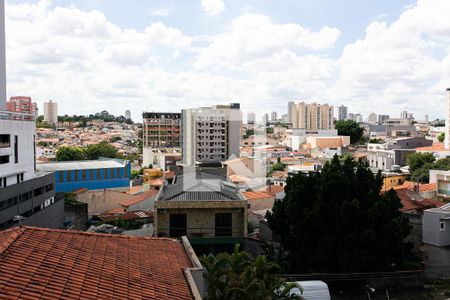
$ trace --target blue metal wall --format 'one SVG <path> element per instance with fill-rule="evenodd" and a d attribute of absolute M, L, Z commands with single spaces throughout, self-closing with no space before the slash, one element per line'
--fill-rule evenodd
<path fill-rule="evenodd" d="M 82 178 L 82 170 L 71 170 L 59 171 L 55 172 L 55 181 L 56 192 L 71 192 L 76 189 L 85 188 L 90 190 L 111 188 L 128 187 L 130 183 L 131 169 L 131 164 L 127 164 L 126 167 L 121 168 L 114 168 L 114 177 L 121 177 L 119 178 L 109 178 L 110 169 L 100 169 L 100 178 L 97 178 L 97 169 L 93 169 L 93 175 L 91 179 L 91 169 L 86 170 L 86 178 L 84 181 Z M 127 178 L 123 178 L 125 174 L 125 168 L 127 169 L 128 176 Z M 75 172 L 79 173 L 78 174 L 78 180 L 75 180 Z M 70 172 L 71 181 L 68 181 L 68 173 Z M 60 178 L 62 174 L 62 181 Z"/>

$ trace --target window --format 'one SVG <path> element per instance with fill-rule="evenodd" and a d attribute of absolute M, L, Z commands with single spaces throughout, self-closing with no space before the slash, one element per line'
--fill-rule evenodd
<path fill-rule="evenodd" d="M 18 137 L 16 134 L 14 137 L 14 163 L 17 164 L 18 162 Z"/>
<path fill-rule="evenodd" d="M 232 236 L 232 213 L 216 213 L 215 216 L 215 233 L 216 237 L 225 236 Z"/>
<path fill-rule="evenodd" d="M 440 231 L 445 231 L 445 222 L 440 222 Z"/>
<path fill-rule="evenodd" d="M 4 156 L 0 156 L 0 164 L 5 164 L 9 163 L 9 155 L 2 155 Z"/>
<path fill-rule="evenodd" d="M 170 214 L 170 231 L 169 233 L 170 237 L 180 237 L 187 234 L 187 218 L 186 214 Z"/>
<path fill-rule="evenodd" d="M 10 135 L 8 134 L 0 134 L 0 148 L 6 148 L 10 147 Z"/>

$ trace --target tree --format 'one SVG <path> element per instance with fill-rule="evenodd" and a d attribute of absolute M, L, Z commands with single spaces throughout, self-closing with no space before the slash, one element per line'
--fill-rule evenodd
<path fill-rule="evenodd" d="M 270 176 L 273 172 L 277 171 L 281 171 L 285 170 L 286 166 L 286 165 L 281 162 L 281 158 L 279 157 L 278 156 L 277 160 L 278 161 L 271 166 L 271 170 L 269 171 L 268 176 Z"/>
<path fill-rule="evenodd" d="M 438 137 L 438 141 L 442 143 L 444 140 L 445 136 L 445 132 L 441 132 L 438 136 L 437 139 Z"/>
<path fill-rule="evenodd" d="M 290 295 L 293 288 L 300 288 L 295 284 L 288 284 L 281 278 L 276 275 L 281 271 L 279 267 L 276 263 L 267 261 L 266 256 L 259 256 L 254 259 L 247 252 L 239 251 L 239 245 L 236 245 L 234 251 L 231 255 L 227 253 L 221 253 L 216 256 L 210 254 L 199 258 L 206 271 L 204 277 L 208 285 L 207 295 L 206 299 L 243 299 L 247 300 L 258 299 L 302 299 L 301 296 L 294 295 Z"/>
<path fill-rule="evenodd" d="M 247 129 L 243 137 L 243 139 L 246 139 L 251 136 L 255 134 L 255 133 L 254 129 Z"/>
<path fill-rule="evenodd" d="M 113 143 L 119 141 L 120 141 L 123 139 L 119 136 L 113 136 L 112 138 L 111 136 L 110 142 Z"/>
<path fill-rule="evenodd" d="M 407 159 L 407 163 L 409 167 L 409 170 L 411 174 L 415 171 L 423 166 L 424 164 L 428 163 L 432 163 L 436 160 L 435 159 L 434 155 L 431 153 L 423 153 L 418 152 L 408 155 Z"/>
<path fill-rule="evenodd" d="M 85 155 L 83 149 L 79 147 L 69 146 L 60 146 L 62 147 L 58 147 L 56 154 L 56 160 L 59 161 L 85 160 Z"/>
<path fill-rule="evenodd" d="M 91 160 L 95 160 L 101 157 L 115 158 L 117 155 L 117 149 L 113 146 L 103 141 L 98 144 L 90 145 L 85 148 L 85 154 L 87 159 Z"/>
<path fill-rule="evenodd" d="M 391 270 L 401 268 L 415 258 L 411 253 L 411 244 L 404 241 L 410 230 L 407 219 L 399 210 L 402 206 L 394 190 L 381 194 L 382 180 L 381 173 L 374 175 L 366 163 L 348 158 L 341 164 L 337 155 L 330 162 L 326 162 L 321 173 L 298 174 L 288 179 L 284 199 L 275 201 L 272 211 L 267 213 L 268 224 L 275 234 L 279 236 L 282 247 L 286 250 L 291 272 L 357 272 Z"/>
<path fill-rule="evenodd" d="M 356 122 L 352 120 L 340 120 L 336 122 L 335 123 L 335 129 L 337 130 L 339 135 L 348 136 L 350 136 L 350 140 L 351 144 L 355 144 L 359 142 L 363 139 L 364 129 Z"/>

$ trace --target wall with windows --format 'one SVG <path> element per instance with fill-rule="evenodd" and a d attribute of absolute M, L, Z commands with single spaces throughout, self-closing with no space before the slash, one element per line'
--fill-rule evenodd
<path fill-rule="evenodd" d="M 11 185 L 34 178 L 35 164 L 35 121 L 3 120 L 0 119 L 0 188 Z"/>
<path fill-rule="evenodd" d="M 56 192 L 71 192 L 77 189 L 84 188 L 90 190 L 113 188 L 125 187 L 129 186 L 130 181 L 131 167 L 129 163 L 124 167 L 114 168 L 94 169 L 72 170 L 63 170 L 55 172 Z"/>
<path fill-rule="evenodd" d="M 64 216 L 64 208 L 58 205 L 59 209 L 53 207 L 60 201 L 55 196 L 55 190 L 54 173 L 48 173 L 41 176 L 37 176 L 30 180 L 2 188 L 0 194 L 0 230 L 15 225 L 13 220 L 14 216 L 19 215 L 25 217 L 27 224 L 35 226 L 43 226 L 46 224 L 53 224 L 52 227 L 57 228 L 61 227 Z M 52 220 L 45 220 L 50 217 Z M 42 218 L 38 217 L 38 213 Z M 39 213 L 45 211 L 45 213 Z"/>

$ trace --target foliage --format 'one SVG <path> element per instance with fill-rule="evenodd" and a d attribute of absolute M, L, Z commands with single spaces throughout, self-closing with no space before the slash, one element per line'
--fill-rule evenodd
<path fill-rule="evenodd" d="M 359 142 L 363 139 L 364 130 L 360 125 L 360 124 L 352 120 L 340 120 L 335 122 L 335 129 L 337 129 L 339 135 L 348 136 L 350 136 L 350 140 L 351 144 L 355 144 Z"/>
<path fill-rule="evenodd" d="M 399 210 L 402 206 L 394 190 L 381 194 L 382 180 L 381 172 L 374 176 L 366 163 L 348 158 L 341 164 L 337 155 L 330 162 L 326 162 L 321 173 L 298 174 L 288 179 L 284 199 L 275 201 L 272 211 L 267 213 L 268 225 L 280 238 L 281 245 L 287 250 L 290 272 L 358 272 L 399 269 L 404 263 L 414 259 L 411 253 L 411 244 L 404 241 L 410 230 L 407 219 Z"/>
<path fill-rule="evenodd" d="M 45 121 L 41 122 L 37 122 L 36 124 L 36 128 L 52 128 L 54 127 L 53 124 L 49 123 Z"/>
<path fill-rule="evenodd" d="M 421 182 L 428 182 L 429 176 L 429 170 L 433 167 L 435 159 L 434 155 L 431 153 L 413 153 L 408 156 L 407 161 L 409 168 L 410 173 L 413 180 Z"/>
<path fill-rule="evenodd" d="M 438 137 L 438 141 L 442 143 L 444 141 L 445 137 L 445 132 L 441 132 L 438 136 L 437 139 Z"/>
<path fill-rule="evenodd" d="M 77 201 L 76 196 L 71 192 L 67 192 L 69 193 L 64 193 L 64 203 L 67 204 L 72 204 L 77 203 Z"/>
<path fill-rule="evenodd" d="M 138 229 L 142 226 L 139 224 L 138 224 L 135 222 L 127 220 L 117 220 L 109 222 L 109 224 L 122 228 L 125 230 L 133 230 Z"/>
<path fill-rule="evenodd" d="M 429 183 L 429 170 L 442 170 L 446 171 L 450 170 L 450 158 L 446 158 L 435 161 L 435 157 L 430 153 L 415 153 L 408 156 L 407 162 L 409 166 L 411 177 L 414 181 L 425 183 Z"/>
<path fill-rule="evenodd" d="M 384 141 L 382 139 L 372 138 L 370 140 L 369 138 L 369 143 L 380 144 L 384 143 Z"/>
<path fill-rule="evenodd" d="M 130 119 L 128 119 L 123 116 L 119 116 L 117 117 L 113 115 L 106 111 L 102 111 L 95 114 L 90 114 L 89 116 L 77 115 L 71 115 L 73 116 L 66 115 L 62 116 L 58 116 L 58 121 L 67 122 L 80 122 L 81 127 L 85 127 L 87 122 L 96 119 L 102 120 L 106 122 L 115 122 L 122 123 L 133 124 L 133 121 Z"/>
<path fill-rule="evenodd" d="M 247 129 L 244 135 L 243 134 L 243 139 L 246 139 L 251 136 L 255 134 L 255 133 L 254 129 Z"/>
<path fill-rule="evenodd" d="M 112 138 L 111 136 L 110 142 L 113 143 L 119 141 L 120 141 L 123 139 L 119 136 L 113 136 Z"/>
<path fill-rule="evenodd" d="M 48 143 L 43 141 L 40 141 L 36 144 L 39 146 L 43 147 L 47 147 L 49 144 Z"/>
<path fill-rule="evenodd" d="M 206 271 L 204 275 L 206 281 L 208 285 L 207 295 L 206 299 L 216 300 L 221 299 L 243 299 L 248 300 L 255 299 L 303 299 L 299 296 L 289 294 L 293 288 L 300 288 L 294 284 L 287 284 L 284 280 L 277 276 L 280 270 L 279 266 L 276 263 L 267 261 L 266 256 L 259 256 L 254 259 L 246 252 L 239 250 L 239 245 L 236 245 L 233 254 L 221 253 L 216 256 L 211 254 L 199 258 Z"/>
<path fill-rule="evenodd" d="M 58 148 L 56 152 L 56 160 L 59 161 L 85 160 L 85 154 L 83 149 L 79 147 L 71 146 L 62 146 Z"/>
<path fill-rule="evenodd" d="M 135 179 L 139 177 L 139 176 L 144 174 L 143 173 L 144 168 L 142 168 L 138 170 L 132 170 L 131 173 L 131 179 Z"/>
<path fill-rule="evenodd" d="M 277 160 L 278 161 L 271 166 L 271 170 L 269 171 L 268 176 L 270 176 L 273 172 L 277 171 L 281 171 L 285 170 L 286 166 L 286 165 L 281 162 L 281 158 L 279 157 L 278 156 Z"/>
<path fill-rule="evenodd" d="M 274 128 L 272 127 L 266 127 L 266 133 L 269 134 L 273 134 L 274 132 Z"/>
<path fill-rule="evenodd" d="M 90 145 L 86 147 L 84 151 L 85 153 L 86 159 L 93 160 L 95 160 L 101 157 L 115 158 L 117 155 L 117 149 L 113 146 L 103 141 L 98 144 Z"/>

